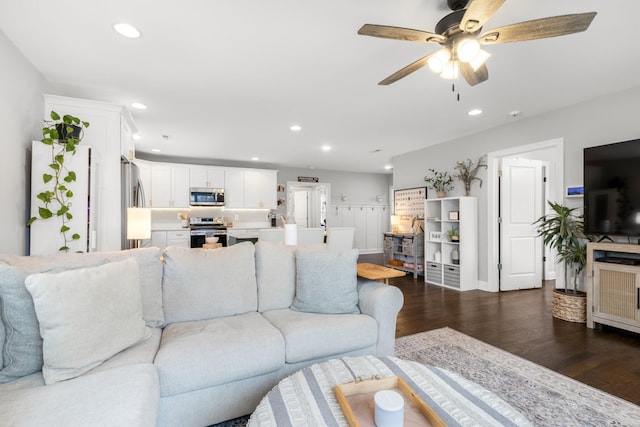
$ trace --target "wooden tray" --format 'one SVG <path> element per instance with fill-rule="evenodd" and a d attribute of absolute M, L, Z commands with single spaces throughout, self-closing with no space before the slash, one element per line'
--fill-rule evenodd
<path fill-rule="evenodd" d="M 395 376 L 337 385 L 334 390 L 338 402 L 350 427 L 375 427 L 374 418 L 374 403 L 373 399 L 375 392 L 383 390 L 397 390 L 405 399 L 404 411 L 404 427 L 411 427 L 427 426 L 442 427 L 447 426 L 439 417 L 417 394 L 402 378 Z"/>

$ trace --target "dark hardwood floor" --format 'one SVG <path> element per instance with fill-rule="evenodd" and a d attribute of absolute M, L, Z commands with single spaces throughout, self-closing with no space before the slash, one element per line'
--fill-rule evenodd
<path fill-rule="evenodd" d="M 398 337 L 447 326 L 499 348 L 631 402 L 640 405 L 640 335 L 613 328 L 600 326 L 592 330 L 585 325 L 554 319 L 551 314 L 551 294 L 554 282 L 546 282 L 541 289 L 495 293 L 480 291 L 460 292 L 426 284 L 422 275 L 415 280 L 411 274 L 402 278 L 391 279 L 390 283 L 403 291 L 405 302 L 398 316 L 396 332 Z M 382 263 L 382 255 L 361 255 L 360 262 Z"/>

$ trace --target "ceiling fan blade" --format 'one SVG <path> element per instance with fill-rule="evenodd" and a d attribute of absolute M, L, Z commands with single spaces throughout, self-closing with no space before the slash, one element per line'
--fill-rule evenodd
<path fill-rule="evenodd" d="M 551 17 L 517 23 L 490 30 L 482 34 L 479 39 L 482 44 L 494 44 L 532 40 L 566 35 L 585 31 L 589 26 L 596 15 L 596 11 L 587 13 L 575 14 Z"/>
<path fill-rule="evenodd" d="M 432 53 L 414 62 L 391 75 L 385 79 L 378 83 L 378 85 L 388 85 L 393 83 L 401 79 L 423 67 L 427 64 L 428 58 L 434 53 Z"/>
<path fill-rule="evenodd" d="M 495 14 L 505 1 L 506 0 L 471 0 L 461 21 L 460 22 L 460 30 L 467 32 L 474 32 L 479 31 L 484 24 Z"/>
<path fill-rule="evenodd" d="M 376 37 L 417 42 L 442 43 L 447 39 L 441 35 L 424 31 L 398 27 L 370 24 L 365 24 L 358 30 L 358 34 Z"/>
<path fill-rule="evenodd" d="M 485 64 L 482 64 L 478 69 L 474 71 L 470 64 L 466 63 L 460 63 L 460 72 L 464 78 L 470 86 L 474 86 L 487 80 L 488 78 L 488 70 Z"/>

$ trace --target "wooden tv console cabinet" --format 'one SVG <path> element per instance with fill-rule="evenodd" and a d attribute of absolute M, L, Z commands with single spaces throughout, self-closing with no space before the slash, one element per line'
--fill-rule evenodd
<path fill-rule="evenodd" d="M 586 285 L 587 291 L 587 327 L 592 328 L 598 323 L 640 333 L 640 263 L 640 249 L 640 245 L 616 243 L 601 243 L 589 242 L 587 247 Z"/>

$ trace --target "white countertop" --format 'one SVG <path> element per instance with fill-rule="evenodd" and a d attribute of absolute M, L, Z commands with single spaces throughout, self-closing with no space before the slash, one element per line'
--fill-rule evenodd
<path fill-rule="evenodd" d="M 255 230 L 267 228 L 271 228 L 271 223 L 267 221 L 263 221 L 261 222 L 233 222 L 233 226 L 232 228 L 228 228 L 228 230 L 235 229 L 255 229 Z"/>

